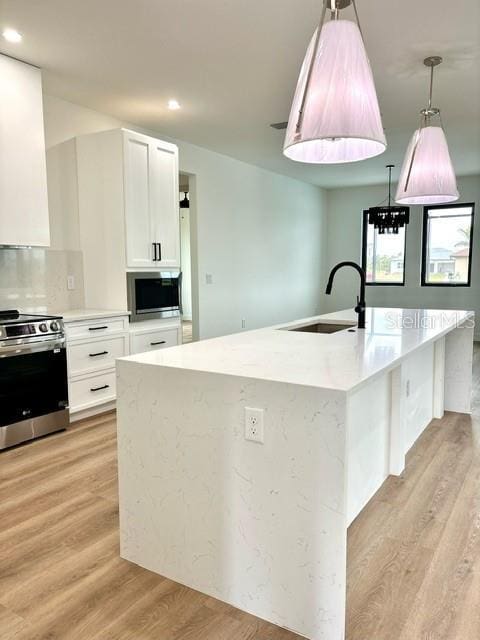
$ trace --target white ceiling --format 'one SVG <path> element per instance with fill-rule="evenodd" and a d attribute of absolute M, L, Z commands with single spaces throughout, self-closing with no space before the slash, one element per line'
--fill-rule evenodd
<path fill-rule="evenodd" d="M 269 123 L 287 120 L 299 68 L 320 13 L 322 0 L 100 0 L 0 0 L 0 27 L 13 26 L 25 35 L 22 44 L 14 45 L 1 40 L 1 51 L 43 67 L 46 92 L 115 116 L 119 118 L 318 185 L 329 187 L 385 182 L 385 164 L 392 162 L 399 168 L 408 139 L 419 121 L 418 112 L 425 105 L 428 87 L 428 72 L 421 62 L 426 55 L 442 55 L 445 60 L 437 72 L 434 104 L 440 105 L 457 175 L 480 174 L 480 0 L 356 0 L 374 73 L 389 146 L 385 154 L 366 162 L 332 167 L 299 165 L 282 157 L 283 133 L 270 128 Z M 165 102 L 174 96 L 182 105 L 182 111 L 168 112 Z M 350 7 L 344 15 L 352 15 Z"/>

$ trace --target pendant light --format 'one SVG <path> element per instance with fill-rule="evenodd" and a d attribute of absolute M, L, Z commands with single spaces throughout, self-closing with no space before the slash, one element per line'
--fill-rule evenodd
<path fill-rule="evenodd" d="M 300 73 L 288 123 L 283 153 L 292 160 L 308 163 L 329 164 L 359 161 L 381 154 L 386 148 L 386 144 L 372 72 L 363 41 L 355 0 L 325 0 L 320 23 L 311 40 Z M 356 21 L 339 19 L 339 11 L 352 4 L 355 11 Z M 331 21 L 324 22 L 327 10 L 331 11 Z"/>
<path fill-rule="evenodd" d="M 422 117 L 420 128 L 416 130 L 409 144 L 404 161 L 396 195 L 396 201 L 400 204 L 419 205 L 448 203 L 455 201 L 459 198 L 455 176 L 442 123 L 439 109 L 432 106 L 433 80 L 434 68 L 442 62 L 442 58 L 438 56 L 431 56 L 424 59 L 424 64 L 430 68 L 430 90 L 428 107 L 420 112 Z M 432 125 L 433 118 L 438 118 L 438 124 Z"/>
<path fill-rule="evenodd" d="M 183 192 L 184 194 L 184 198 L 181 200 L 180 201 L 179 205 L 181 209 L 185 209 L 189 208 L 190 204 L 189 206 L 188 192 Z"/>
<path fill-rule="evenodd" d="M 377 229 L 379 234 L 398 234 L 400 229 L 409 223 L 409 218 L 410 212 L 409 207 L 401 206 L 392 206 L 391 189 L 391 183 L 392 169 L 395 165 L 385 165 L 389 172 L 388 195 L 388 205 L 372 207 L 365 211 L 368 215 L 368 223 L 373 224 L 375 229 Z"/>

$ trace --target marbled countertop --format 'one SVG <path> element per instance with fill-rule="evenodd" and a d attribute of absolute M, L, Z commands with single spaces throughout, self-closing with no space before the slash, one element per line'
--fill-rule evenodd
<path fill-rule="evenodd" d="M 64 322 L 71 322 L 85 320 L 90 320 L 94 319 L 129 315 L 130 312 L 123 310 L 92 309 L 74 309 L 72 310 L 62 310 L 48 311 L 53 315 L 57 315 L 62 316 Z"/>
<path fill-rule="evenodd" d="M 357 317 L 353 310 L 345 310 L 261 329 L 249 331 L 156 351 L 131 356 L 121 360 L 152 366 L 169 367 L 275 381 L 342 391 L 352 390 L 376 374 L 392 368 L 411 352 L 439 338 L 466 321 L 473 324 L 475 312 L 460 310 L 432 310 L 392 308 L 367 308 L 366 330 L 348 331 L 350 323 L 356 323 Z M 322 334 L 284 330 L 318 322 L 346 324 L 346 329 L 333 334 Z"/>

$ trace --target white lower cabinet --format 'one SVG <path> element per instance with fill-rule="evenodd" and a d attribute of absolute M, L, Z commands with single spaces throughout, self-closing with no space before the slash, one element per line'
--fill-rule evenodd
<path fill-rule="evenodd" d="M 72 344 L 69 348 L 69 376 L 74 376 L 93 373 L 100 370 L 111 369 L 115 367 L 115 359 L 122 357 L 128 353 L 128 338 L 125 334 L 120 336 L 100 338 L 95 340 L 83 340 Z"/>
<path fill-rule="evenodd" d="M 132 323 L 130 331 L 130 354 L 135 354 L 176 346 L 182 343 L 181 330 L 181 326 L 179 323 L 153 326 L 140 323 Z"/>
<path fill-rule="evenodd" d="M 70 412 L 74 420 L 83 417 L 85 411 L 90 415 L 109 408 L 109 404 L 116 400 L 115 360 L 129 354 L 128 315 L 117 317 L 96 318 L 91 320 L 65 320 L 65 330 L 67 341 L 67 361 L 68 371 Z"/>
<path fill-rule="evenodd" d="M 115 370 L 113 370 L 73 379 L 70 381 L 69 388 L 70 412 L 76 412 L 92 408 L 116 400 Z"/>

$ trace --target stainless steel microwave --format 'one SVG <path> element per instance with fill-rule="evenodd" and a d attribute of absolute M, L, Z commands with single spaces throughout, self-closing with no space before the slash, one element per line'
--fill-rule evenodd
<path fill-rule="evenodd" d="M 147 272 L 143 273 L 133 272 L 127 272 L 128 303 L 131 321 L 139 321 L 151 319 L 181 316 L 181 282 L 182 276 L 181 272 L 163 272 Z"/>

